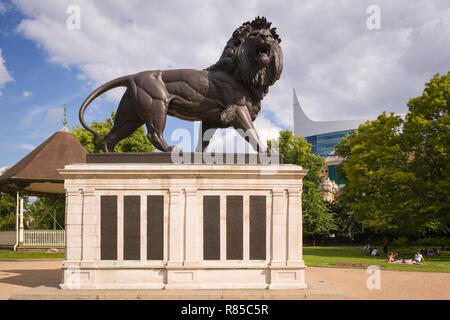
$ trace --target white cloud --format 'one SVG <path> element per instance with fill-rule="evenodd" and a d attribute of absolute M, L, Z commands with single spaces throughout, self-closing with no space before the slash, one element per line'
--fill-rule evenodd
<path fill-rule="evenodd" d="M 5 62 L 2 55 L 2 50 L 0 47 L 0 88 L 4 88 L 5 83 L 12 81 L 14 81 L 14 79 L 9 73 L 6 67 Z M 2 95 L 0 90 L 0 96 Z"/>
<path fill-rule="evenodd" d="M 32 92 L 30 91 L 24 91 L 23 93 L 23 97 L 28 97 L 32 95 Z"/>
<path fill-rule="evenodd" d="M 2 15 L 6 13 L 7 9 L 7 7 L 5 3 L 1 2 L 0 3 L 0 15 Z"/>
<path fill-rule="evenodd" d="M 48 108 L 44 106 L 40 106 L 38 107 L 34 107 L 22 117 L 20 121 L 22 126 L 23 127 L 28 125 L 38 120 L 38 118 L 41 114 L 45 113 Z"/>
<path fill-rule="evenodd" d="M 46 119 L 47 121 L 52 122 L 62 121 L 63 119 L 63 117 L 64 111 L 62 107 L 52 107 L 54 108 L 50 108 L 47 110 Z"/>
<path fill-rule="evenodd" d="M 31 151 L 35 149 L 36 147 L 34 145 L 27 143 L 20 143 L 18 146 L 19 148 Z"/>
<path fill-rule="evenodd" d="M 231 153 L 235 152 L 240 153 L 251 153 L 255 152 L 251 146 L 232 128 L 217 130 L 207 150 L 210 152 L 224 152 Z M 278 138 L 281 129 L 275 125 L 268 119 L 262 115 L 259 115 L 254 124 L 263 145 L 266 146 L 266 141 Z"/>
<path fill-rule="evenodd" d="M 252 1 L 166 1 L 162 2 L 138 0 L 125 1 L 113 0 L 106 2 L 87 0 L 42 0 L 38 2 L 15 0 L 17 7 L 27 16 L 17 28 L 24 36 L 37 42 L 47 53 L 50 61 L 68 67 L 76 66 L 80 71 L 79 79 L 94 87 L 115 77 L 148 69 L 187 68 L 205 68 L 217 60 L 226 42 L 237 26 L 257 15 L 265 15 L 274 23 L 282 39 L 281 45 L 284 53 L 284 69 L 280 80 L 269 91 L 269 95 L 262 101 L 262 109 L 271 111 L 276 122 L 284 127 L 292 126 L 292 87 L 296 88 L 302 107 L 314 120 L 373 118 L 384 110 L 405 113 L 408 99 L 420 94 L 426 81 L 436 72 L 445 73 L 450 69 L 448 40 L 450 36 L 450 13 L 447 0 L 413 3 L 407 0 L 395 1 L 380 0 L 377 4 L 381 9 L 381 30 L 368 30 L 366 25 L 368 1 Z M 81 30 L 67 30 L 66 25 L 66 7 L 72 4 L 79 5 L 81 10 Z M 123 91 L 117 90 L 107 97 L 116 101 Z"/>

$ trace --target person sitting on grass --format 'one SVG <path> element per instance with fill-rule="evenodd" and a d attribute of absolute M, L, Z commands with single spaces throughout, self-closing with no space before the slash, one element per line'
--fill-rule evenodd
<path fill-rule="evenodd" d="M 370 255 L 371 253 L 371 256 L 379 256 L 379 254 L 377 248 L 375 248 L 371 251 Z"/>
<path fill-rule="evenodd" d="M 396 260 L 394 259 L 398 254 L 399 253 L 395 253 L 391 252 L 388 256 L 388 260 L 387 263 L 395 263 Z"/>
<path fill-rule="evenodd" d="M 440 256 L 440 250 L 438 249 L 437 248 L 434 254 L 436 256 Z"/>
<path fill-rule="evenodd" d="M 414 258 L 414 261 L 420 264 L 420 263 L 425 262 L 425 261 L 422 254 L 421 255 L 420 251 L 417 251 Z"/>

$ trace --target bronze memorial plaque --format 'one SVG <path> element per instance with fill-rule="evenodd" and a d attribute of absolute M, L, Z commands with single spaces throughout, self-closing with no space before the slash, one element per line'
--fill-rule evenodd
<path fill-rule="evenodd" d="M 250 235 L 249 233 L 250 241 L 250 260 L 266 260 L 266 196 L 250 196 Z"/>
<path fill-rule="evenodd" d="M 124 260 L 140 260 L 140 196 L 124 196 L 124 220 L 123 224 L 124 228 L 124 241 L 123 245 L 124 253 Z"/>
<path fill-rule="evenodd" d="M 101 232 L 100 244 L 101 256 L 101 260 L 117 260 L 117 196 L 101 196 L 101 220 L 100 224 Z"/>
<path fill-rule="evenodd" d="M 203 199 L 203 250 L 204 260 L 220 260 L 220 196 L 204 196 Z"/>
<path fill-rule="evenodd" d="M 164 246 L 164 196 L 160 195 L 153 195 L 151 196 L 147 196 L 147 260 L 163 260 Z"/>
<path fill-rule="evenodd" d="M 226 223 L 226 254 L 227 260 L 243 260 L 243 196 L 227 196 L 226 199 Z"/>

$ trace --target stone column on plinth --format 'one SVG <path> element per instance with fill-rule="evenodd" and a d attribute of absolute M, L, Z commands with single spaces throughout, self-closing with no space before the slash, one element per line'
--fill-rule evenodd
<path fill-rule="evenodd" d="M 89 274 L 96 271 L 82 271 L 82 267 L 89 267 L 89 265 L 83 265 L 84 245 L 89 243 L 83 241 L 83 217 L 85 209 L 85 195 L 82 189 L 76 189 L 68 188 L 66 191 L 66 209 L 65 232 L 66 241 L 65 254 L 65 259 L 62 265 L 64 276 L 64 283 L 59 286 L 64 289 L 80 289 L 90 278 Z"/>
<path fill-rule="evenodd" d="M 302 289 L 307 287 L 305 282 L 304 269 L 305 267 L 302 260 L 301 249 L 301 238 L 302 234 L 301 227 L 301 205 L 300 190 L 296 188 L 288 188 L 287 193 L 283 190 L 273 190 L 273 245 L 272 249 L 273 259 L 270 264 L 271 277 L 269 289 Z"/>
<path fill-rule="evenodd" d="M 65 231 L 66 242 L 65 247 L 65 258 L 66 262 L 74 261 L 78 262 L 82 260 L 81 249 L 82 245 L 81 238 L 82 212 L 82 208 L 83 200 L 81 190 L 67 190 L 66 195 L 66 208 Z"/>
<path fill-rule="evenodd" d="M 287 254 L 286 230 L 287 222 L 287 216 L 286 199 L 285 190 L 281 189 L 274 189 L 272 192 L 272 251 L 270 265 L 272 267 L 282 267 L 286 266 Z"/>
<path fill-rule="evenodd" d="M 200 249 L 202 244 L 200 235 L 203 231 L 199 228 L 202 224 L 200 212 L 201 208 L 198 204 L 197 191 L 195 188 L 190 188 L 185 191 L 186 198 L 185 215 L 185 225 L 184 248 L 184 267 L 197 267 L 200 265 L 202 258 Z"/>
<path fill-rule="evenodd" d="M 288 253 L 287 266 L 296 267 L 304 267 L 304 264 L 302 260 L 302 229 L 301 194 L 300 189 L 288 189 L 288 204 L 289 208 L 288 225 Z"/>
<path fill-rule="evenodd" d="M 179 267 L 183 265 L 184 254 L 184 194 L 181 189 L 174 189 L 169 189 L 169 239 L 168 256 L 167 267 Z"/>
<path fill-rule="evenodd" d="M 93 265 L 97 259 L 97 254 L 99 250 L 99 237 L 98 218 L 95 203 L 94 190 L 88 189 L 83 189 L 83 200 L 82 223 L 81 235 L 82 247 L 82 264 Z"/>

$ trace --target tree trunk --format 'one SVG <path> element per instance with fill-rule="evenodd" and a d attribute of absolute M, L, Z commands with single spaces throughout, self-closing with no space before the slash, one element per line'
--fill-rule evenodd
<path fill-rule="evenodd" d="M 57 205 L 57 200 L 55 200 L 53 206 L 53 230 L 56 230 L 56 215 L 57 209 L 56 211 Z"/>

